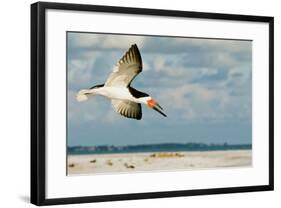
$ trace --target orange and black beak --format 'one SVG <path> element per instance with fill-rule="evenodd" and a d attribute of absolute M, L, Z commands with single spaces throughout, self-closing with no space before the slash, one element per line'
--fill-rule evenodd
<path fill-rule="evenodd" d="M 164 109 L 155 101 L 156 100 L 151 99 L 147 101 L 147 106 L 153 109 L 165 117 L 166 117 L 168 116 L 161 111 L 162 110 Z"/>

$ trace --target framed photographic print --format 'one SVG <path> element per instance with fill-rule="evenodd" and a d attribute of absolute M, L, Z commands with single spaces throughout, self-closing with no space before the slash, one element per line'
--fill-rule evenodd
<path fill-rule="evenodd" d="M 39 205 L 92 202 L 169 197 L 242 192 L 273 190 L 273 35 L 273 17 L 179 11 L 40 2 L 31 5 L 31 203 Z"/>

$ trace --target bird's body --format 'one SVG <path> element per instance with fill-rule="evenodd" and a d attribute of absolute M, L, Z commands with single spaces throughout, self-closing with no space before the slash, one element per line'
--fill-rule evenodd
<path fill-rule="evenodd" d="M 142 62 L 140 54 L 138 48 L 134 43 L 126 53 L 114 67 L 112 72 L 104 84 L 94 86 L 88 89 L 84 89 L 79 91 L 77 95 L 77 101 L 83 101 L 87 100 L 89 96 L 100 95 L 106 97 L 111 100 L 114 110 L 122 115 L 126 117 L 135 119 L 140 120 L 142 116 L 141 104 L 145 104 L 149 107 L 157 111 L 166 117 L 166 116 L 160 109 L 162 110 L 161 106 L 155 101 L 147 94 L 143 92 L 137 90 L 130 86 L 132 81 L 142 70 Z"/>
<path fill-rule="evenodd" d="M 141 103 L 139 98 L 135 98 L 130 92 L 128 88 L 122 87 L 109 87 L 105 86 L 97 89 L 93 89 L 94 92 L 95 90 L 95 93 L 106 97 L 110 99 L 115 99 L 122 100 L 133 101 L 131 102 Z"/>
<path fill-rule="evenodd" d="M 101 95 L 110 99 L 114 99 L 131 101 L 133 102 L 146 104 L 145 101 L 151 99 L 148 94 L 138 91 L 135 89 L 131 87 L 122 87 L 102 86 L 102 87 L 85 90 L 81 91 L 85 94 L 88 95 L 97 95 L 95 94 Z M 143 96 L 143 97 L 141 96 L 142 94 Z"/>

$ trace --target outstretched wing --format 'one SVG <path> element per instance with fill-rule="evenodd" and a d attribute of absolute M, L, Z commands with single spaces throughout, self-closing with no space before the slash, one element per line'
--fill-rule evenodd
<path fill-rule="evenodd" d="M 114 67 L 112 72 L 106 81 L 105 86 L 128 87 L 132 81 L 142 70 L 142 61 L 140 53 L 136 44 L 133 44 L 125 54 Z"/>
<path fill-rule="evenodd" d="M 112 105 L 115 111 L 125 117 L 140 120 L 142 117 L 142 113 L 141 104 L 129 101 L 123 100 L 112 100 Z"/>

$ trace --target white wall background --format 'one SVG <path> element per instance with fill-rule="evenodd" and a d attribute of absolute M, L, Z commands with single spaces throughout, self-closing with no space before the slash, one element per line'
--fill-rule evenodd
<path fill-rule="evenodd" d="M 35 1 L 26 1 L 14 0 L 14 1 L 1 1 L 0 14 L 1 29 L 0 36 L 0 104 L 0 119 L 1 123 L 0 138 L 0 207 L 32 207 L 29 203 L 29 183 L 30 166 L 29 162 L 30 144 L 30 115 L 30 84 L 30 4 Z M 281 123 L 281 112 L 279 107 L 281 104 L 281 97 L 278 90 L 281 88 L 281 75 L 278 69 L 281 67 L 281 63 L 278 57 L 280 56 L 281 18 L 280 7 L 277 0 L 257 1 L 233 0 L 229 1 L 221 0 L 214 0 L 210 1 L 196 0 L 183 1 L 177 0 L 169 1 L 137 0 L 133 1 L 127 0 L 121 0 L 117 1 L 111 0 L 86 0 L 82 1 L 76 0 L 70 2 L 79 3 L 154 8 L 195 11 L 226 13 L 246 14 L 251 15 L 266 15 L 275 17 L 275 127 L 275 192 L 269 192 L 243 193 L 206 196 L 171 198 L 100 203 L 94 204 L 70 205 L 59 207 L 94 207 L 105 208 L 120 207 L 124 208 L 131 207 L 199 207 L 243 207 L 251 206 L 256 208 L 269 206 L 274 207 L 281 202 L 280 196 L 281 192 L 281 169 L 280 162 L 281 154 L 279 150 L 280 144 L 281 131 L 277 128 Z M 60 0 L 60 2 L 68 2 L 70 1 Z"/>

